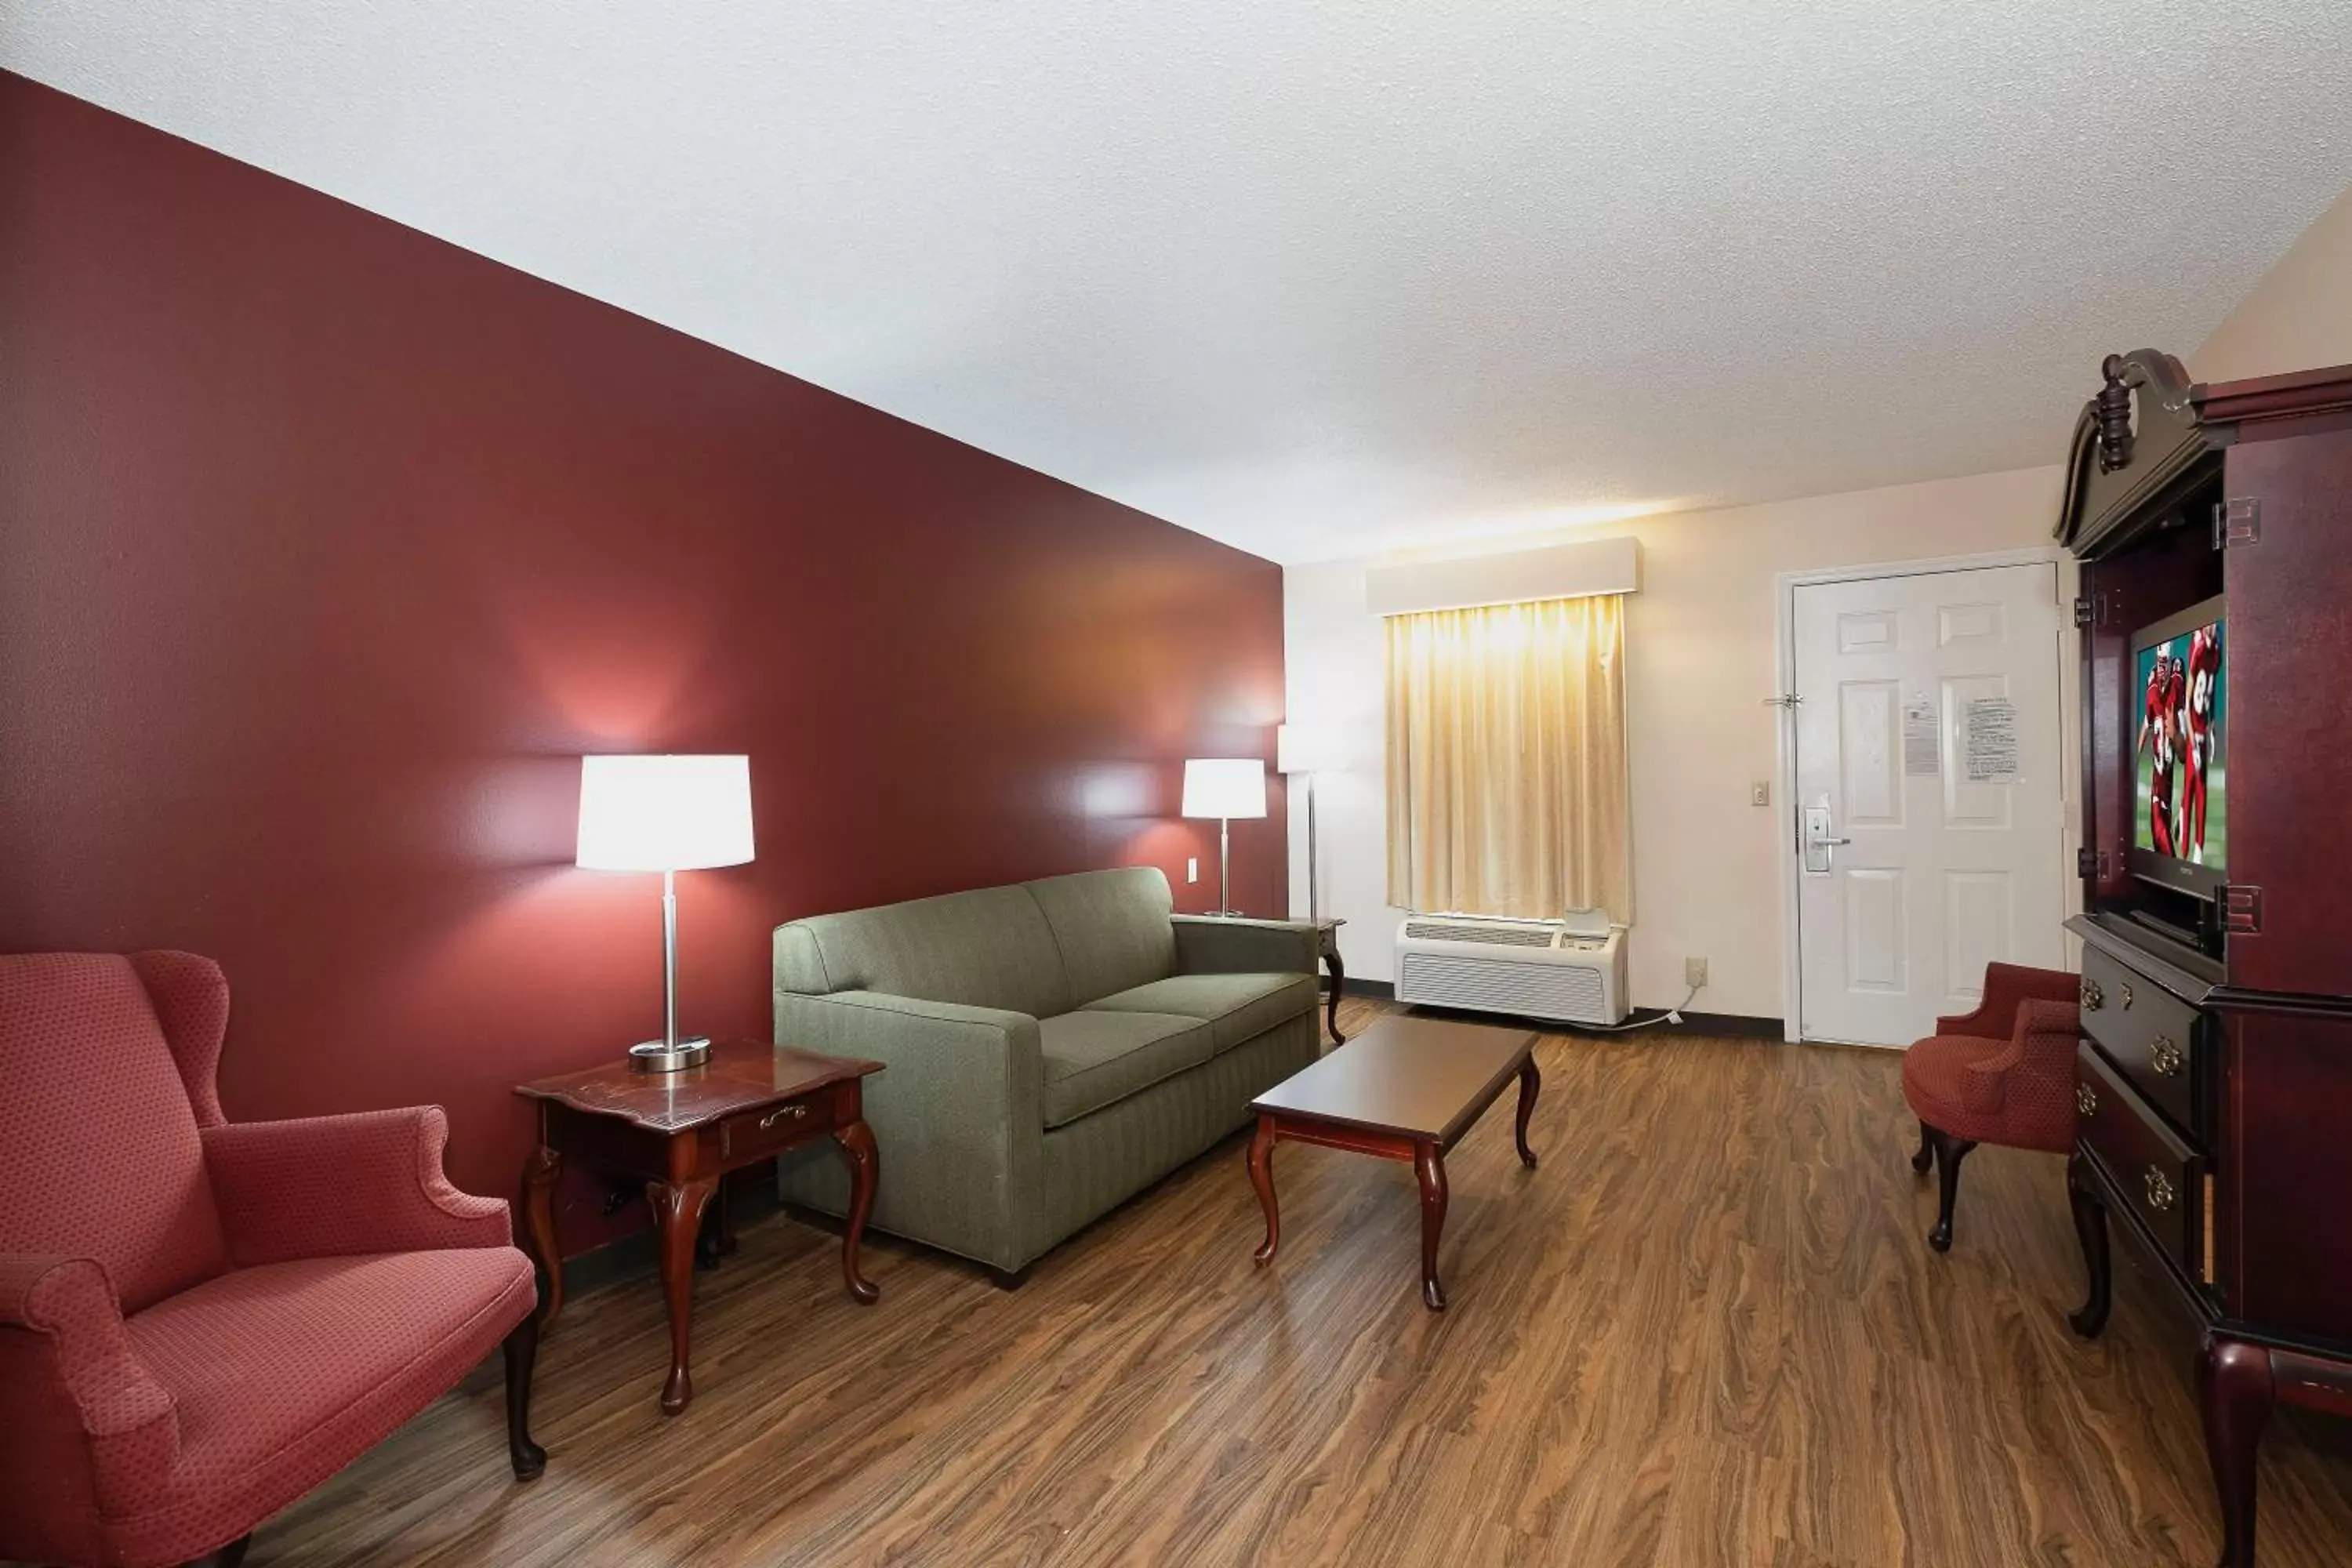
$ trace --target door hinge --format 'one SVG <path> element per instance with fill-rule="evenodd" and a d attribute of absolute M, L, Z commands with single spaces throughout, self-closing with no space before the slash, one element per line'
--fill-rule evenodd
<path fill-rule="evenodd" d="M 2260 934 L 2263 923 L 2263 891 L 2260 887 L 2242 884 L 2224 884 L 2219 891 L 2224 931 L 2233 934 Z"/>
<path fill-rule="evenodd" d="M 2258 498 L 2231 499 L 2216 505 L 2213 511 L 2213 547 L 2220 550 L 2259 542 L 2261 533 L 2261 503 Z"/>
<path fill-rule="evenodd" d="M 2089 879 L 2095 875 L 2097 860 L 2096 853 L 2090 846 L 2078 847 L 2076 858 L 2076 873 L 2079 878 Z"/>
<path fill-rule="evenodd" d="M 2081 595 L 2073 602 L 2073 624 L 2077 627 L 2087 627 L 2093 626 L 2095 620 L 2095 602 L 2090 595 Z"/>

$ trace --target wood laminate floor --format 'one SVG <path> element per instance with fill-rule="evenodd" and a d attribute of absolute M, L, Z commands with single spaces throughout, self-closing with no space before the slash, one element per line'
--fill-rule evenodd
<path fill-rule="evenodd" d="M 1926 1247 L 1933 1196 L 1906 1163 L 1914 1143 L 1892 1053 L 1638 1034 L 1616 1042 L 1547 1038 L 1534 1173 L 1513 1158 L 1508 1096 L 1456 1149 L 1443 1264 L 1452 1308 L 1433 1316 L 1417 1300 L 1417 1207 L 1409 1167 L 1297 1144 L 1277 1152 L 1285 1241 L 1274 1267 L 1252 1268 L 1261 1224 L 1236 1138 L 1046 1257 L 1020 1292 L 999 1291 L 978 1270 L 882 1237 L 866 1253 L 882 1302 L 859 1310 L 839 1290 L 835 1238 L 781 1215 L 745 1231 L 740 1253 L 698 1281 L 696 1404 L 677 1421 L 656 1412 L 667 1342 L 652 1282 L 631 1280 L 573 1301 L 541 1356 L 535 1428 L 553 1458 L 535 1485 L 508 1479 L 496 1391 L 454 1394 L 257 1534 L 250 1564 L 1583 1564 L 1607 1568 L 2203 1567 L 2219 1552 L 2184 1337 L 2150 1283 L 2123 1268 L 2108 1336 L 2086 1346 L 2061 1321 L 2082 1288 L 2058 1159 L 1984 1149 L 1969 1161 L 1953 1254 Z M 2264 1449 L 2261 1479 L 2263 1568 L 2352 1563 L 2352 1426 L 2281 1413 Z"/>

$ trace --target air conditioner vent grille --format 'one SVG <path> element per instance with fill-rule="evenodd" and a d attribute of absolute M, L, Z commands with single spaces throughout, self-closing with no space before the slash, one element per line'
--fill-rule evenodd
<path fill-rule="evenodd" d="M 1403 934 L 1408 940 L 1436 941 L 1528 948 L 1550 948 L 1554 943 L 1558 931 L 1546 926 L 1516 926 L 1477 923 L 1422 921 L 1407 922 Z"/>
<path fill-rule="evenodd" d="M 1402 955 L 1401 991 L 1418 1003 L 1584 1022 L 1602 1022 L 1607 1009 L 1602 976 L 1595 967 L 1577 965 L 1540 966 L 1513 963 L 1497 963 L 1436 953 L 1409 952 Z"/>

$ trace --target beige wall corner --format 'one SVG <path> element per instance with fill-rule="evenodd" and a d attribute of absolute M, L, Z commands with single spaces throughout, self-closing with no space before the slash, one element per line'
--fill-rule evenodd
<path fill-rule="evenodd" d="M 2347 191 L 2322 214 L 2189 357 L 2189 369 L 2198 381 L 2217 382 L 2282 374 L 2352 363 L 2352 191 Z"/>

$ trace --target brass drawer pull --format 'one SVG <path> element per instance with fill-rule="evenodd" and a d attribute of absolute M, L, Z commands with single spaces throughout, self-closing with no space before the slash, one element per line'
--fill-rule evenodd
<path fill-rule="evenodd" d="M 759 1128 L 765 1131 L 782 1120 L 805 1118 L 807 1111 L 806 1105 L 792 1104 L 782 1108 L 770 1113 L 760 1121 Z"/>
<path fill-rule="evenodd" d="M 2127 982 L 2120 986 L 2120 1005 L 2125 1010 L 2129 1010 L 2133 1005 L 2135 995 L 2133 988 Z"/>
<path fill-rule="evenodd" d="M 2076 1088 L 2075 1101 L 2079 1114 L 2085 1119 L 2095 1114 L 2098 1103 L 2097 1098 L 2093 1089 L 2087 1084 L 2078 1083 Z"/>
<path fill-rule="evenodd" d="M 2173 1184 L 2161 1170 L 2152 1167 L 2145 1173 L 2145 1196 L 2149 1208 L 2160 1213 L 2167 1212 L 2172 1208 L 2177 1195 Z"/>
<path fill-rule="evenodd" d="M 2085 1011 L 2097 1011 L 2104 1005 L 2104 994 L 2097 981 L 2085 975 L 2080 982 L 2079 996 L 2081 1008 Z"/>
<path fill-rule="evenodd" d="M 2150 1064 L 2155 1073 L 2161 1077 L 2174 1077 L 2183 1069 L 2185 1059 L 2183 1054 L 2170 1037 L 2158 1035 L 2151 1044 Z"/>

